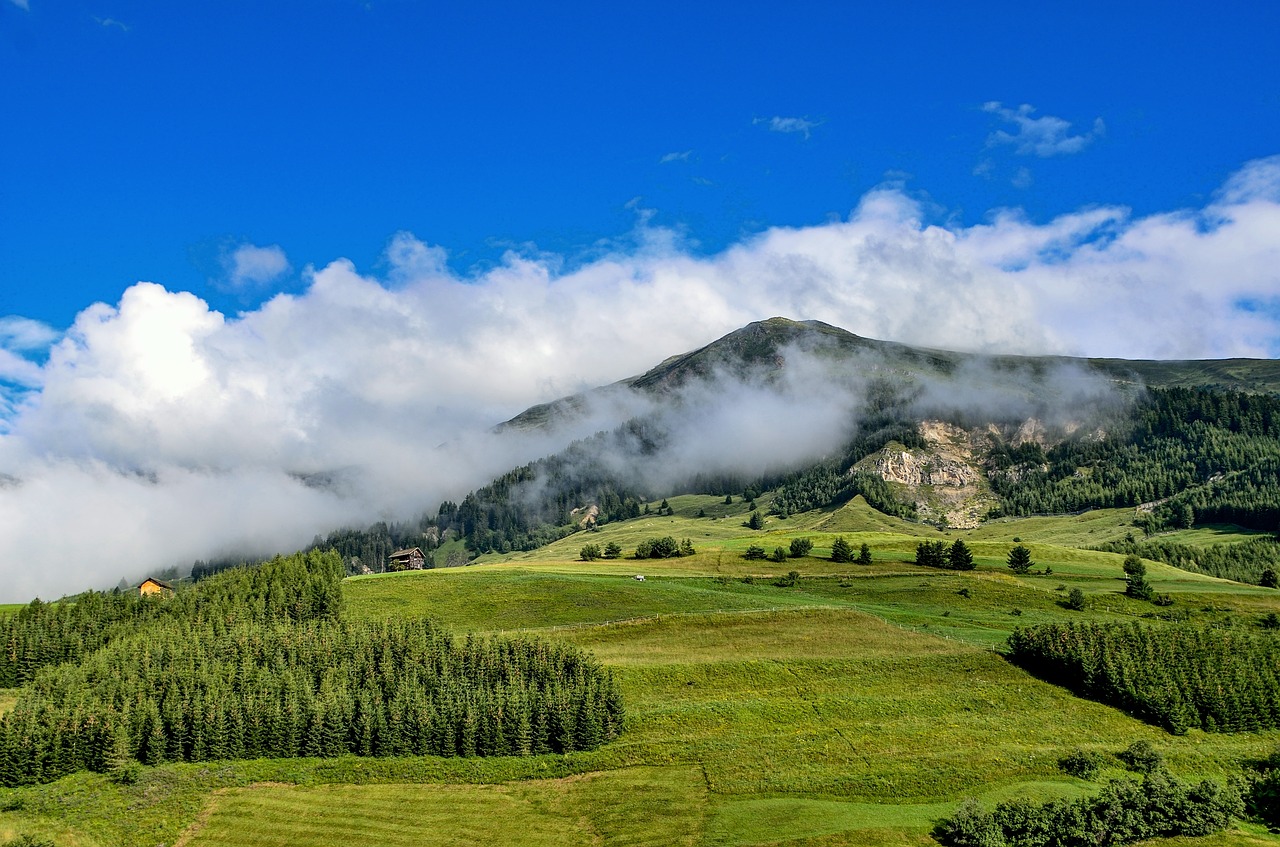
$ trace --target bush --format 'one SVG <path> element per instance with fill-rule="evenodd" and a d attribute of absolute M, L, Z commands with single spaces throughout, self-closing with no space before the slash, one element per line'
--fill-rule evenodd
<path fill-rule="evenodd" d="M 1087 606 L 1087 600 L 1083 591 L 1078 588 L 1072 588 L 1068 594 L 1065 606 L 1070 609 L 1078 611 L 1083 611 Z"/>
<path fill-rule="evenodd" d="M 807 538 L 797 538 L 790 541 L 790 557 L 795 558 L 802 558 L 806 556 L 811 552 L 813 545 L 812 541 Z"/>
<path fill-rule="evenodd" d="M 1139 783 L 1130 779 L 1112 781 L 1096 795 L 1037 804 L 1024 798 L 1002 802 L 988 813 L 974 800 L 966 800 L 951 817 L 943 820 L 934 829 L 933 836 L 949 847 L 1040 847 L 1051 844 L 1057 847 L 1078 847 L 1126 844 L 1149 838 L 1208 835 L 1224 829 L 1243 809 L 1239 793 L 1231 783 L 1224 787 L 1208 780 L 1194 785 L 1183 784 L 1162 771 L 1149 774 Z"/>
<path fill-rule="evenodd" d="M 637 547 L 635 557 L 637 559 L 659 559 L 693 555 L 693 547 L 687 540 L 682 544 L 677 542 L 670 536 L 642 541 Z"/>
<path fill-rule="evenodd" d="M 586 561 L 591 561 L 602 557 L 602 551 L 599 545 L 593 544 L 587 544 L 581 548 L 580 555 L 581 560 Z"/>
<path fill-rule="evenodd" d="M 137 761 L 129 761 L 112 768 L 110 774 L 110 779 L 115 783 L 119 785 L 135 785 L 141 777 L 142 767 Z"/>
<path fill-rule="evenodd" d="M 1085 751 L 1077 748 L 1069 754 L 1061 758 L 1058 763 L 1061 770 L 1072 776 L 1084 779 L 1093 779 L 1101 768 L 1104 761 L 1103 755 L 1093 751 Z"/>
<path fill-rule="evenodd" d="M 1131 770 L 1142 773 L 1151 773 L 1163 767 L 1164 761 L 1163 755 L 1148 740 L 1140 740 L 1135 742 L 1118 754 L 1118 758 Z"/>
<path fill-rule="evenodd" d="M 4 843 L 3 847 L 56 847 L 55 843 L 51 840 L 38 839 L 29 834 L 23 834 L 15 838 Z"/>
<path fill-rule="evenodd" d="M 763 547 L 754 544 L 749 546 L 743 554 L 745 559 L 752 560 L 761 560 L 765 559 L 767 554 Z"/>
<path fill-rule="evenodd" d="M 778 578 L 774 584 L 779 587 L 794 587 L 798 582 L 800 575 L 798 571 L 790 570 L 786 576 Z"/>
<path fill-rule="evenodd" d="M 622 549 L 618 543 L 610 541 L 604 546 L 602 556 L 606 559 L 616 559 L 621 557 Z"/>
<path fill-rule="evenodd" d="M 1271 827 L 1280 826 L 1280 768 L 1270 768 L 1255 777 L 1249 785 L 1245 798 L 1247 810 L 1252 817 Z"/>
<path fill-rule="evenodd" d="M 778 563 L 785 561 L 788 557 L 788 551 L 780 546 L 775 548 L 775 550 L 771 556 L 771 560 Z"/>

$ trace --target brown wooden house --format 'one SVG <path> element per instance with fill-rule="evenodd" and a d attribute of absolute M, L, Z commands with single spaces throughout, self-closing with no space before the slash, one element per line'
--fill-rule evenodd
<path fill-rule="evenodd" d="M 415 547 L 396 551 L 389 556 L 387 564 L 387 571 L 421 570 L 426 567 L 426 556 L 420 548 Z"/>
<path fill-rule="evenodd" d="M 142 582 L 138 589 L 141 596 L 167 595 L 172 594 L 174 589 L 170 585 L 155 578 L 149 577 Z"/>

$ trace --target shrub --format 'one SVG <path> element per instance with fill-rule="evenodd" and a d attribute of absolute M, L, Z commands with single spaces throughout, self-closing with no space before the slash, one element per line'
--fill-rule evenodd
<path fill-rule="evenodd" d="M 602 551 L 599 545 L 593 544 L 587 544 L 581 548 L 580 555 L 581 560 L 586 561 L 591 561 L 602 557 Z"/>
<path fill-rule="evenodd" d="M 1150 773 L 1162 767 L 1164 763 L 1164 756 L 1148 740 L 1137 740 L 1117 756 L 1131 770 L 1142 773 Z"/>
<path fill-rule="evenodd" d="M 780 546 L 775 548 L 774 552 L 770 557 L 772 561 L 780 563 L 784 561 L 788 558 L 788 551 Z"/>
<path fill-rule="evenodd" d="M 779 587 L 794 587 L 798 582 L 800 575 L 798 571 L 790 570 L 786 576 L 780 577 L 776 580 L 774 584 Z"/>
<path fill-rule="evenodd" d="M 606 544 L 603 549 L 602 557 L 606 559 L 616 559 L 621 557 L 622 549 L 618 543 L 611 541 Z"/>
<path fill-rule="evenodd" d="M 1093 779 L 1100 769 L 1104 761 L 1103 756 L 1095 751 L 1085 751 L 1078 748 L 1059 760 L 1059 768 L 1069 775 L 1083 779 Z"/>
<path fill-rule="evenodd" d="M 684 546 L 678 543 L 670 535 L 656 539 L 650 539 L 643 541 L 637 546 L 635 558 L 640 559 L 655 559 L 670 558 L 688 555 L 692 555 L 692 548 L 689 544 L 688 552 L 684 552 Z"/>
<path fill-rule="evenodd" d="M 743 554 L 745 559 L 752 560 L 762 560 L 766 558 L 766 552 L 763 547 L 754 544 L 749 546 Z"/>
<path fill-rule="evenodd" d="M 806 556 L 811 552 L 813 545 L 812 541 L 807 538 L 797 538 L 790 541 L 790 556 L 793 558 L 802 558 Z"/>
<path fill-rule="evenodd" d="M 1078 611 L 1083 611 L 1087 606 L 1087 600 L 1083 591 L 1078 588 L 1072 588 L 1068 594 L 1065 604 L 1067 608 Z"/>

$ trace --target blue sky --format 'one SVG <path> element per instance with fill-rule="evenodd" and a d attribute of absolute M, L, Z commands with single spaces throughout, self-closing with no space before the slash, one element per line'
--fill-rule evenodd
<path fill-rule="evenodd" d="M 293 550 L 334 527 L 413 517 L 557 446 L 547 441 L 483 434 L 530 405 L 624 378 L 763 317 L 817 318 L 869 337 L 950 349 L 1149 358 L 1280 357 L 1280 11 L 1278 3 L 1013 3 L 453 4 L 336 0 L 149 4 L 124 0 L 0 0 L 0 602 L 53 595 L 211 556 Z M 794 437 L 796 423 L 748 391 L 717 398 L 718 443 L 694 452 L 763 458 L 781 442 L 818 448 L 824 436 Z M 810 386 L 805 425 L 847 424 L 850 411 Z M 600 407 L 588 423 L 607 429 L 628 409 Z M 339 483 L 323 490 L 300 481 L 318 473 Z"/>
<path fill-rule="evenodd" d="M 275 291 L 302 288 L 301 269 L 345 257 L 373 271 L 392 234 L 405 229 L 448 250 L 451 267 L 463 274 L 492 265 L 512 245 L 579 261 L 599 239 L 627 238 L 640 206 L 656 225 L 678 228 L 691 251 L 716 252 L 768 227 L 809 225 L 848 215 L 864 193 L 890 178 L 937 205 L 929 213 L 951 222 L 979 223 L 998 207 L 1018 207 L 1037 222 L 1092 204 L 1122 204 L 1141 214 L 1199 206 L 1244 162 L 1280 152 L 1280 66 L 1274 61 L 1280 9 L 1274 4 L 1065 3 L 926 3 L 542 4 L 350 2 L 174 4 L 94 0 L 0 0 L 0 111 L 9 130 L 0 135 L 0 314 L 19 314 L 62 328 L 95 299 L 114 303 L 125 288 L 141 279 L 196 293 L 227 313 L 255 306 Z M 242 244 L 279 245 L 293 271 L 250 286 L 230 284 L 226 254 Z M 992 142 L 994 133 L 1021 131 L 1010 115 L 1027 103 L 1033 119 L 1065 121 L 1058 141 L 1084 137 L 1079 147 Z"/>

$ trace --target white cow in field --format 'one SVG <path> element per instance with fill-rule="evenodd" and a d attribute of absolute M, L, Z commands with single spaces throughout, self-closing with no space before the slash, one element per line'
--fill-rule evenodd
<path fill-rule="evenodd" d="M 636 574 L 633 580 L 641 582 L 645 581 L 645 576 L 641 574 Z"/>

